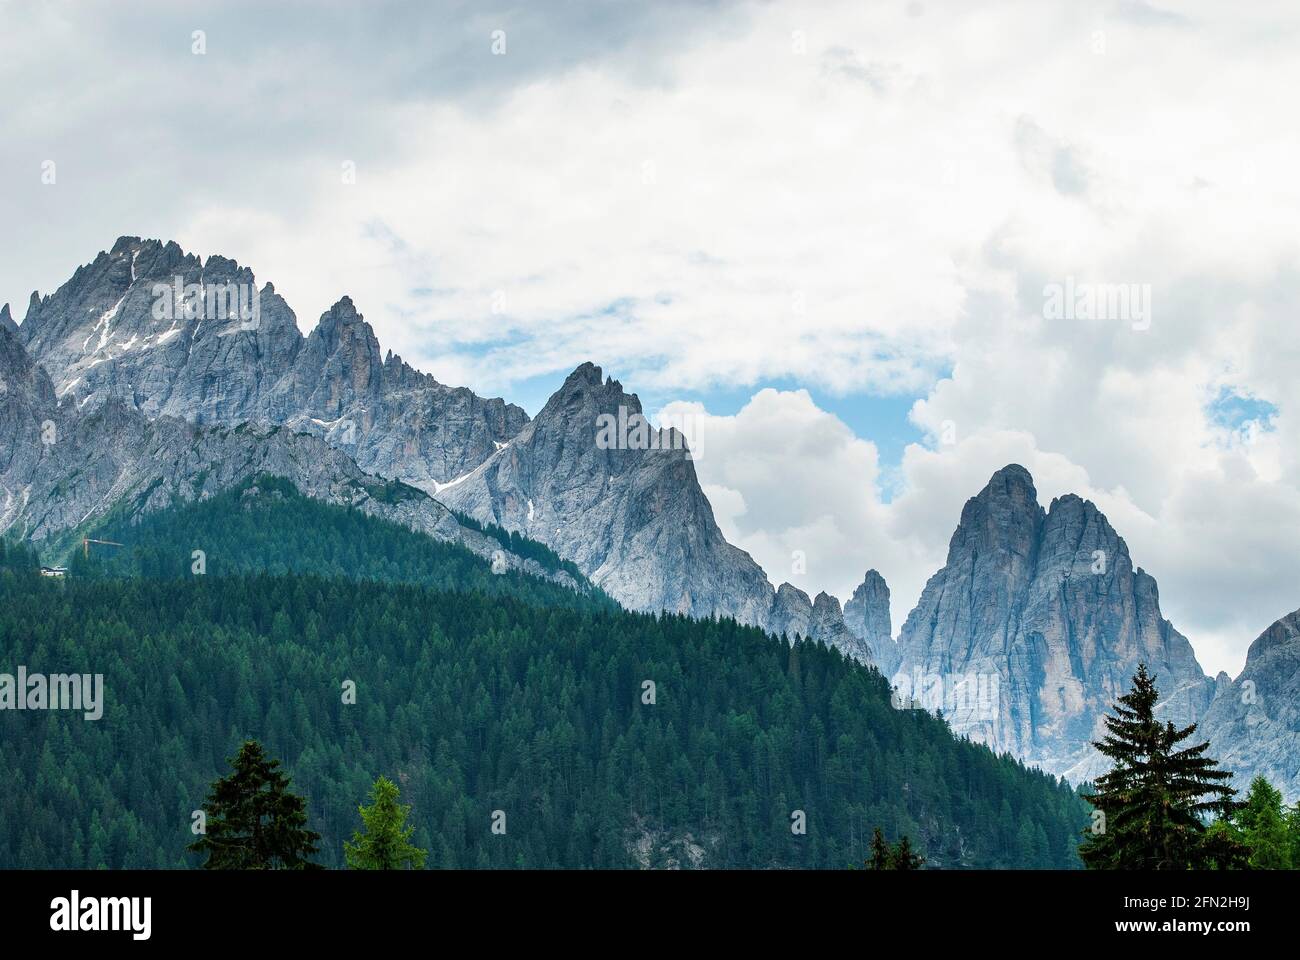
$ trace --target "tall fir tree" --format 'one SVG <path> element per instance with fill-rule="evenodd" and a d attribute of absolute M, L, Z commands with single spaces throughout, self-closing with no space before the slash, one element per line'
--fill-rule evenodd
<path fill-rule="evenodd" d="M 889 870 L 891 851 L 889 845 L 884 838 L 880 827 L 875 827 L 871 845 L 871 857 L 867 864 L 869 869 L 876 870 Z"/>
<path fill-rule="evenodd" d="M 1249 850 L 1249 866 L 1255 869 L 1283 870 L 1292 868 L 1291 843 L 1281 792 L 1275 788 L 1262 776 L 1256 776 L 1252 782 L 1244 802 L 1232 820 Z"/>
<path fill-rule="evenodd" d="M 916 854 L 912 850 L 910 839 L 905 834 L 892 849 L 885 839 L 880 828 L 875 827 L 871 844 L 871 858 L 865 863 L 868 870 L 919 870 L 925 863 L 925 858 Z"/>
<path fill-rule="evenodd" d="M 304 799 L 288 791 L 290 779 L 279 771 L 280 761 L 268 758 L 259 742 L 249 740 L 243 744 L 237 756 L 230 761 L 234 772 L 213 782 L 206 804 L 206 833 L 188 847 L 190 851 L 208 855 L 204 867 L 211 870 L 268 869 L 321 869 L 307 859 L 317 853 L 319 834 L 306 828 L 307 819 Z"/>
<path fill-rule="evenodd" d="M 1286 810 L 1286 820 L 1288 840 L 1292 869 L 1300 869 L 1300 801 L 1298 801 Z"/>
<path fill-rule="evenodd" d="M 1232 772 L 1218 769 L 1218 762 L 1204 755 L 1209 742 L 1179 748 L 1196 730 L 1195 723 L 1181 729 L 1155 719 L 1154 709 L 1159 697 L 1156 682 L 1142 663 L 1135 674 L 1132 689 L 1115 704 L 1113 716 L 1106 717 L 1107 735 L 1093 745 L 1114 763 L 1110 771 L 1097 779 L 1090 801 L 1103 818 L 1078 850 L 1086 866 L 1093 869 L 1148 869 L 1174 870 L 1222 866 L 1221 860 L 1231 854 L 1222 848 L 1223 835 L 1216 835 L 1207 842 L 1205 818 L 1213 813 L 1228 817 L 1236 810 L 1235 791 L 1226 784 Z"/>
<path fill-rule="evenodd" d="M 371 805 L 358 807 L 364 829 L 355 832 L 352 841 L 344 843 L 346 861 L 349 868 L 356 870 L 380 870 L 423 869 L 427 854 L 409 842 L 415 828 L 405 823 L 411 807 L 398 804 L 399 788 L 385 776 L 379 776 L 370 790 Z"/>
<path fill-rule="evenodd" d="M 897 844 L 891 856 L 891 870 L 913 870 L 920 869 L 925 862 L 925 858 L 912 852 L 910 840 L 905 834 Z"/>

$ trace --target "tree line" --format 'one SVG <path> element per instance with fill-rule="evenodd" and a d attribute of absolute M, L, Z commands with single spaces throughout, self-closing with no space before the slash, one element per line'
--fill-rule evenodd
<path fill-rule="evenodd" d="M 870 860 L 874 828 L 901 838 L 931 867 L 1078 867 L 1077 836 L 1089 808 L 1069 784 L 954 736 L 941 718 L 891 707 L 889 686 L 879 674 L 819 644 L 789 643 L 727 620 L 629 613 L 599 594 L 580 594 L 533 578 L 494 574 L 481 558 L 352 510 L 259 490 L 112 528 L 125 548 L 95 554 L 61 582 L 19 572 L 0 573 L 0 646 L 12 663 L 38 669 L 104 673 L 106 706 L 98 723 L 65 713 L 0 712 L 0 867 L 198 867 L 194 813 L 206 810 L 211 785 L 248 740 L 262 744 L 303 799 L 304 828 L 321 836 L 309 862 L 344 867 L 363 800 L 383 810 L 398 799 L 375 788 L 382 774 L 410 808 L 408 843 L 430 867 L 635 867 L 644 837 L 697 838 L 708 867 L 843 867 Z M 207 548 L 207 573 L 193 574 L 191 552 Z M 676 856 L 658 844 L 646 855 L 652 867 Z"/>

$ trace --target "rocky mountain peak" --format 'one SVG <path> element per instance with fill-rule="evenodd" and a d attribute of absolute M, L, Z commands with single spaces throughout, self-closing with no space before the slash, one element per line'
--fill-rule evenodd
<path fill-rule="evenodd" d="M 838 617 L 842 619 L 842 613 L 840 601 L 833 596 L 823 591 L 817 594 L 813 601 L 813 610 L 814 616 L 823 618 L 832 617 Z"/>
<path fill-rule="evenodd" d="M 966 503 L 944 567 L 930 579 L 898 639 L 899 673 L 945 678 L 975 675 L 997 696 L 973 709 L 945 710 L 955 730 L 1076 781 L 1100 773 L 1102 761 L 1089 744 L 1103 733 L 1102 717 L 1127 687 L 1138 662 L 1146 662 L 1160 676 L 1164 715 L 1181 724 L 1197 721 L 1213 694 L 1214 682 L 1203 675 L 1189 642 L 1161 617 L 1155 580 L 1131 564 L 1127 547 L 1095 505 L 1073 494 L 1057 498 L 1046 513 L 1038 503 L 1031 475 L 1015 463 L 996 472 L 981 493 Z"/>
<path fill-rule="evenodd" d="M 808 594 L 788 582 L 784 582 L 776 589 L 771 610 L 768 616 L 766 627 L 772 633 L 778 635 L 784 634 L 789 640 L 794 640 L 796 636 L 808 636 L 813 610 L 812 602 Z"/>
<path fill-rule="evenodd" d="M 839 600 L 823 591 L 814 598 L 809 628 L 810 638 L 841 651 L 845 656 L 863 663 L 876 663 L 875 654 L 868 643 L 853 634 L 845 624 Z"/>
<path fill-rule="evenodd" d="M 1215 696 L 1198 730 L 1211 741 L 1210 753 L 1235 774 L 1233 786 L 1244 791 L 1255 776 L 1264 776 L 1283 793 L 1288 804 L 1300 800 L 1300 767 L 1296 766 L 1300 751 L 1300 609 L 1271 624 L 1250 646 L 1244 668 L 1234 682 L 1223 676 L 1216 682 Z"/>
<path fill-rule="evenodd" d="M 657 431 L 642 420 L 640 402 L 594 364 L 585 362 L 574 370 L 538 413 L 515 437 L 464 478 L 438 489 L 435 495 L 451 507 L 542 542 L 575 563 L 597 584 L 632 609 L 667 610 L 699 616 L 730 615 L 745 623 L 765 625 L 774 597 L 766 576 L 748 554 L 726 543 L 683 443 L 672 444 L 670 431 Z"/>
<path fill-rule="evenodd" d="M 0 398 L 12 402 L 19 398 L 44 405 L 54 403 L 54 390 L 52 382 L 44 370 L 32 360 L 20 340 L 16 330 L 11 330 L 8 325 L 0 323 Z"/>
<path fill-rule="evenodd" d="M 115 397 L 149 417 L 172 416 L 198 424 L 231 425 L 248 422 L 283 424 L 321 437 L 354 457 L 364 470 L 403 480 L 429 491 L 477 466 L 528 421 L 523 409 L 442 385 L 398 362 L 384 368 L 376 335 L 348 296 L 336 301 L 307 339 L 299 331 L 294 313 L 270 282 L 258 290 L 252 270 L 217 253 L 202 260 L 172 242 L 124 236 L 77 271 L 53 296 L 34 299 L 19 334 L 32 357 L 49 371 L 60 397 L 88 413 Z"/>
<path fill-rule="evenodd" d="M 0 327 L 6 330 L 16 338 L 18 335 L 18 327 L 12 317 L 9 304 L 5 303 L 0 309 Z"/>
<path fill-rule="evenodd" d="M 844 605 L 843 613 L 846 626 L 857 637 L 867 643 L 880 670 L 887 677 L 891 676 L 896 668 L 896 654 L 892 631 L 889 587 L 881 574 L 872 568 L 865 574 L 863 582 L 856 587 L 851 597 Z"/>
<path fill-rule="evenodd" d="M 641 403 L 635 394 L 627 394 L 618 380 L 611 378 L 602 379 L 602 368 L 587 360 L 575 368 L 548 401 L 544 409 L 553 415 L 562 410 L 571 411 L 567 416 L 572 416 L 575 411 L 583 410 L 583 415 L 607 413 L 617 417 L 621 408 L 624 416 L 640 415 L 642 411 Z"/>
<path fill-rule="evenodd" d="M 1292 646 L 1300 647 L 1300 609 L 1285 616 L 1274 623 L 1252 643 L 1248 651 L 1247 661 L 1248 665 L 1252 659 L 1258 659 Z"/>

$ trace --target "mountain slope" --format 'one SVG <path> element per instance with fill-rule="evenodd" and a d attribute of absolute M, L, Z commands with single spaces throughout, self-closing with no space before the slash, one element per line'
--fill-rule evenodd
<path fill-rule="evenodd" d="M 485 543 L 430 536 L 367 511 L 304 496 L 288 479 L 262 474 L 207 498 L 145 515 L 115 516 L 93 530 L 96 538 L 122 544 L 120 548 L 97 547 L 89 559 L 75 552 L 69 573 L 76 577 L 193 576 L 193 549 L 204 551 L 204 575 L 215 576 L 261 573 L 298 574 L 410 584 L 437 589 L 513 595 L 540 604 L 575 604 L 581 600 L 586 609 L 611 608 L 615 603 L 597 591 L 582 577 L 538 545 L 517 541 L 504 543 L 478 530 Z M 493 563 L 483 563 L 487 545 L 493 549 Z M 463 530 L 466 539 L 476 531 Z"/>
<path fill-rule="evenodd" d="M 348 451 L 364 471 L 411 483 L 428 491 L 478 464 L 527 422 L 523 409 L 436 382 L 390 354 L 382 360 L 375 334 L 346 297 L 325 313 L 307 339 L 300 334 L 293 311 L 269 283 L 259 290 L 251 270 L 219 255 L 203 261 L 174 244 L 123 236 L 50 296 L 33 298 L 20 332 L 30 355 L 50 373 L 59 395 L 90 411 L 115 399 L 149 417 L 172 416 L 206 426 L 265 421 L 324 436 Z"/>
<path fill-rule="evenodd" d="M 1235 774 L 1234 785 L 1245 791 L 1253 777 L 1262 775 L 1284 794 L 1288 804 L 1300 799 L 1300 609 L 1276 621 L 1251 644 L 1242 673 L 1232 682 L 1221 676 L 1218 692 L 1202 722 L 1200 732 L 1211 740 L 1211 753 Z"/>
<path fill-rule="evenodd" d="M 311 825 L 323 834 L 321 860 L 336 867 L 369 784 L 380 773 L 399 781 L 421 844 L 435 867 L 634 867 L 646 836 L 678 838 L 705 867 L 845 867 L 865 859 L 873 825 L 909 835 L 934 866 L 1068 867 L 1087 808 L 1076 794 L 1050 777 L 952 737 L 945 723 L 917 712 L 893 710 L 880 676 L 819 644 L 787 644 L 731 622 L 591 609 L 586 599 L 543 607 L 506 592 L 492 595 L 292 574 L 55 581 L 0 569 L 0 641 L 15 663 L 51 670 L 88 663 L 104 675 L 105 710 L 98 722 L 67 712 L 0 712 L 0 867 L 195 866 L 183 851 L 192 812 L 243 737 L 256 737 L 285 762 L 295 789 L 308 797 Z M 506 815 L 506 835 L 492 834 L 493 810 Z M 790 830 L 795 810 L 806 815 L 807 834 Z M 355 705 L 339 695 L 344 680 L 355 683 Z M 647 678 L 655 683 L 654 703 L 642 699 Z"/>
<path fill-rule="evenodd" d="M 638 397 L 625 393 L 617 380 L 602 380 L 601 369 L 587 362 L 573 372 L 532 421 L 482 465 L 437 493 L 442 502 L 479 520 L 521 532 L 573 560 L 596 584 L 634 610 L 663 610 L 695 616 L 730 615 L 747 624 L 764 624 L 772 601 L 772 589 L 763 571 L 747 554 L 726 542 L 696 478 L 690 455 L 674 431 L 651 431 L 657 444 L 654 449 L 597 443 L 602 417 L 633 424 L 642 414 Z"/>
<path fill-rule="evenodd" d="M 501 554 L 500 562 L 572 585 L 570 572 L 545 570 L 537 561 L 516 556 L 490 535 L 463 525 L 441 504 L 415 488 L 364 473 L 347 454 L 316 437 L 277 426 L 241 424 L 235 427 L 203 427 L 165 415 L 152 420 L 113 397 L 92 410 L 56 401 L 53 384 L 8 330 L 0 328 L 0 532 L 35 542 L 52 557 L 65 553 L 74 539 L 113 519 L 132 521 L 173 505 L 207 499 L 261 474 L 284 478 L 309 497 L 357 509 L 449 542 L 460 543 L 487 560 Z"/>
<path fill-rule="evenodd" d="M 128 437 L 111 445 L 132 451 L 145 431 L 129 421 L 131 412 L 162 425 L 170 418 L 208 428 L 269 424 L 318 437 L 349 456 L 363 472 L 414 485 L 472 518 L 539 541 L 576 566 L 619 601 L 635 609 L 732 616 L 744 623 L 767 625 L 776 597 L 758 564 L 723 538 L 678 434 L 668 434 L 669 449 L 598 448 L 596 418 L 605 413 L 624 423 L 641 415 L 639 401 L 589 363 L 577 368 L 532 424 L 520 408 L 437 383 L 390 354 L 381 361 L 378 340 L 347 296 L 334 305 L 305 340 L 298 332 L 293 312 L 270 284 L 258 291 L 251 271 L 221 256 L 201 260 L 175 245 L 124 236 L 51 296 L 34 298 L 19 332 L 29 352 L 50 374 L 65 418 L 72 409 L 89 418 L 108 410 L 100 426 L 127 430 Z M 837 602 L 819 614 L 820 632 L 850 655 L 866 658 L 862 641 L 843 628 Z M 64 528 L 73 514 L 93 519 L 97 506 L 80 495 L 58 511 Z M 284 455 L 264 470 L 302 482 L 306 471 Z M 241 477 L 250 461 L 274 457 L 212 450 L 235 459 Z M 23 516 L 23 529 L 42 537 L 55 525 Z M 94 490 L 114 499 L 134 492 L 99 483 Z M 121 455 L 99 451 L 121 471 Z M 168 478 L 173 489 L 184 479 L 179 470 Z M 53 471 L 46 471 L 45 489 L 54 489 Z M 152 483 L 158 469 L 142 471 Z M 181 428 L 158 427 L 169 436 Z"/>
<path fill-rule="evenodd" d="M 1103 716 L 1128 687 L 1137 663 L 1146 662 L 1158 679 L 1164 697 L 1159 714 L 1181 725 L 1199 720 L 1213 695 L 1214 683 L 1202 673 L 1189 642 L 1161 617 L 1155 579 L 1132 565 L 1127 546 L 1092 503 L 1071 495 L 1054 500 L 1047 512 L 1039 504 L 1030 474 L 1013 464 L 995 473 L 984 490 L 965 505 L 944 567 L 931 578 L 898 637 L 899 677 L 911 696 L 929 700 L 942 691 L 943 709 L 956 731 L 1078 782 L 1102 772 L 1106 765 L 1089 743 L 1103 734 Z"/>
<path fill-rule="evenodd" d="M 885 580 L 875 569 L 867 571 L 862 584 L 856 587 L 851 597 L 844 605 L 843 616 L 847 629 L 855 636 L 862 640 L 870 651 L 873 661 L 886 677 L 891 677 L 897 669 L 897 653 L 892 635 L 890 605 L 890 592 Z"/>

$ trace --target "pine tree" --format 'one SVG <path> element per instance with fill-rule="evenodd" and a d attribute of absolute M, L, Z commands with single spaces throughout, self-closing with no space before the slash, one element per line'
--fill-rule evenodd
<path fill-rule="evenodd" d="M 370 790 L 371 805 L 358 807 L 364 829 L 355 832 L 352 841 L 344 844 L 346 861 L 349 869 L 370 870 L 423 869 L 427 854 L 409 842 L 415 828 L 405 824 L 411 807 L 398 804 L 399 788 L 385 776 L 379 776 Z"/>
<path fill-rule="evenodd" d="M 1108 734 L 1093 746 L 1114 762 L 1111 770 L 1097 780 L 1090 801 L 1102 815 L 1099 831 L 1089 835 L 1078 851 L 1086 866 L 1095 869 L 1190 869 L 1219 865 L 1221 835 L 1207 845 L 1205 816 L 1217 813 L 1228 817 L 1236 808 L 1235 791 L 1224 783 L 1232 773 L 1217 768 L 1217 761 L 1204 756 L 1208 742 L 1179 749 L 1179 745 L 1196 731 L 1195 723 L 1180 729 L 1167 722 L 1162 725 L 1153 715 L 1159 694 L 1154 679 L 1140 663 L 1131 689 L 1114 707 L 1115 715 L 1106 717 Z"/>
<path fill-rule="evenodd" d="M 1249 849 L 1249 865 L 1255 869 L 1286 870 L 1292 867 L 1290 840 L 1284 811 L 1282 794 L 1261 776 L 1257 776 L 1251 783 L 1246 799 L 1233 819 Z"/>
<path fill-rule="evenodd" d="M 884 870 L 889 869 L 891 854 L 890 847 L 884 838 L 880 827 L 875 827 L 871 847 L 872 855 L 868 863 L 868 868 L 874 870 Z"/>
<path fill-rule="evenodd" d="M 896 846 L 891 856 L 891 870 L 913 870 L 920 869 L 926 859 L 912 852 L 909 838 L 905 834 Z"/>
<path fill-rule="evenodd" d="M 206 869 L 320 869 L 306 858 L 315 855 L 320 835 L 306 828 L 305 799 L 288 792 L 289 778 L 279 771 L 280 761 L 268 758 L 259 742 L 250 740 L 243 744 L 237 756 L 231 760 L 233 773 L 213 782 L 206 804 L 206 833 L 189 846 L 190 851 L 207 854 Z"/>
<path fill-rule="evenodd" d="M 1286 821 L 1291 862 L 1293 869 L 1300 869 L 1300 800 L 1287 809 Z"/>
<path fill-rule="evenodd" d="M 880 828 L 875 827 L 871 847 L 871 857 L 866 864 L 867 869 L 876 870 L 917 870 L 925 863 L 925 858 L 912 853 L 910 840 L 905 834 L 893 849 L 885 839 Z"/>

